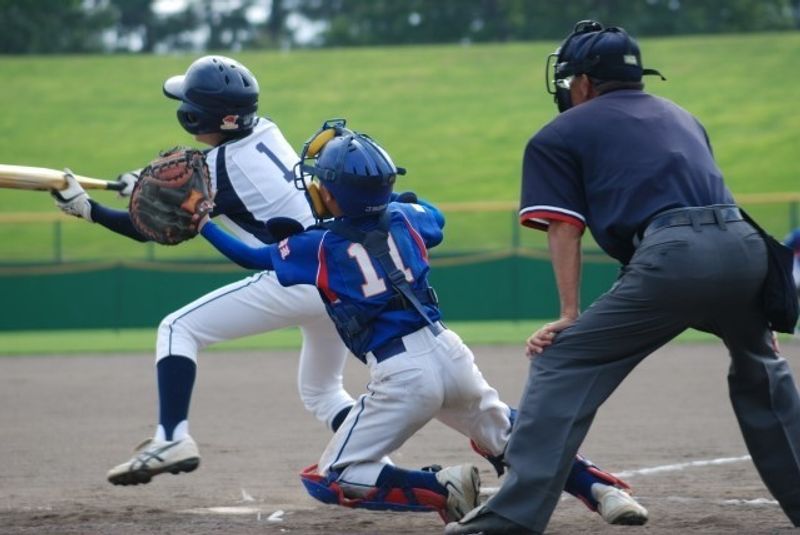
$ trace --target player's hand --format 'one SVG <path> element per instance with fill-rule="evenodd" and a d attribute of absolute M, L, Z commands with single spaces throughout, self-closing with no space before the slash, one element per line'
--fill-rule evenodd
<path fill-rule="evenodd" d="M 210 215 L 209 217 L 210 209 L 209 211 L 199 212 L 192 215 L 192 223 L 196 225 L 198 233 L 200 232 L 205 225 L 210 219 Z"/>
<path fill-rule="evenodd" d="M 118 191 L 118 195 L 121 197 L 129 197 L 132 193 L 134 187 L 139 178 L 142 169 L 138 169 L 136 170 L 130 171 L 123 173 L 117 177 L 117 182 L 124 184 L 124 188 Z"/>
<path fill-rule="evenodd" d="M 545 348 L 552 344 L 556 334 L 562 331 L 572 325 L 576 322 L 576 318 L 568 317 L 563 317 L 555 321 L 548 323 L 532 334 L 526 341 L 526 354 L 530 359 L 543 352 Z"/>
<path fill-rule="evenodd" d="M 67 183 L 67 188 L 60 190 L 50 190 L 51 195 L 55 200 L 56 205 L 63 213 L 84 219 L 91 222 L 91 206 L 89 202 L 89 196 L 75 178 L 71 170 L 65 168 L 65 179 Z"/>

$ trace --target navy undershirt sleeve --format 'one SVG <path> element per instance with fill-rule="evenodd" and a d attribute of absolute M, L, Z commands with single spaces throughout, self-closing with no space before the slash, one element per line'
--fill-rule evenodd
<path fill-rule="evenodd" d="M 129 213 L 126 211 L 111 209 L 101 205 L 95 201 L 90 199 L 92 221 L 101 225 L 116 233 L 123 235 L 140 242 L 145 242 L 149 240 L 136 230 L 131 221 Z"/>
<path fill-rule="evenodd" d="M 202 228 L 201 233 L 209 242 L 230 260 L 247 269 L 270 270 L 274 270 L 271 256 L 269 250 L 269 246 L 254 248 L 243 243 L 234 237 L 228 234 L 212 222 L 208 221 Z"/>

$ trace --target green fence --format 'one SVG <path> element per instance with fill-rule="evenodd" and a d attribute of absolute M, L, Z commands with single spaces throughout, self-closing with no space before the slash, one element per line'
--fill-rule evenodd
<path fill-rule="evenodd" d="M 19 330 L 154 327 L 165 314 L 218 287 L 243 278 L 249 274 L 225 260 L 201 238 L 176 247 L 162 247 L 126 240 L 100 227 L 56 214 L 1 214 L 0 219 L 0 331 Z M 520 228 L 513 203 L 499 203 L 442 204 L 447 219 L 445 244 L 433 250 L 431 281 L 439 293 L 445 320 L 504 320 L 550 318 L 558 314 L 558 301 L 544 233 Z M 800 226 L 800 193 L 746 196 L 745 207 L 775 236 L 782 237 L 789 229 Z M 619 267 L 597 249 L 588 233 L 585 238 L 582 301 L 586 305 L 611 286 Z"/>
<path fill-rule="evenodd" d="M 244 278 L 249 273 L 227 263 L 194 264 L 153 262 L 123 262 L 114 264 L 92 263 L 7 267 L 0 268 L 0 295 L 4 296 L 0 314 L 0 330 L 123 328 L 156 326 L 163 316 L 210 290 Z M 518 319 L 554 317 L 558 312 L 558 302 L 548 259 L 512 253 L 492 253 L 434 259 L 431 280 L 441 299 L 444 316 L 447 320 Z M 590 263 L 584 268 L 583 299 L 588 302 L 608 288 L 616 276 L 617 266 L 609 262 Z"/>

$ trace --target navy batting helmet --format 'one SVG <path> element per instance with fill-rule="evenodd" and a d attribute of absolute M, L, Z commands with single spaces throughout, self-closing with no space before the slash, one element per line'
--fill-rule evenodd
<path fill-rule="evenodd" d="M 319 197 L 314 179 L 318 180 L 331 192 L 345 216 L 354 217 L 377 214 L 387 207 L 397 174 L 405 174 L 405 169 L 395 166 L 387 152 L 369 136 L 345 128 L 346 121 L 342 119 L 328 120 L 323 126 L 304 146 L 301 156 L 301 160 L 295 168 L 295 183 L 298 188 L 305 191 L 315 217 L 320 220 L 330 217 Z"/>
<path fill-rule="evenodd" d="M 258 103 L 259 87 L 254 75 L 238 61 L 222 56 L 204 56 L 192 63 L 185 74 L 171 77 L 163 84 L 163 92 L 168 97 L 182 102 L 176 114 L 182 127 L 191 134 L 222 133 L 247 133 L 254 127 Z"/>
<path fill-rule="evenodd" d="M 605 81 L 640 82 L 643 75 L 655 74 L 664 77 L 656 70 L 643 68 L 638 43 L 621 28 L 617 27 L 604 28 L 598 21 L 585 20 L 577 23 L 572 33 L 568 35 L 559 48 L 548 57 L 546 68 L 546 83 L 548 92 L 552 93 L 561 113 L 572 106 L 569 89 L 572 77 L 586 73 L 592 78 Z"/>

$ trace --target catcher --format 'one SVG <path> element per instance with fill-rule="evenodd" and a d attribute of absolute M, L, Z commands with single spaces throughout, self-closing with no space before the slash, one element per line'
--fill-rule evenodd
<path fill-rule="evenodd" d="M 341 336 L 354 355 L 369 367 L 371 382 L 328 445 L 317 464 L 302 472 L 301 480 L 312 497 L 327 503 L 378 510 L 437 511 L 447 521 L 458 520 L 478 503 L 479 481 L 477 469 L 469 463 L 433 471 L 405 469 L 388 462 L 386 458 L 434 417 L 472 440 L 474 448 L 494 465 L 499 475 L 504 470 L 503 455 L 515 414 L 484 379 L 469 348 L 441 322 L 437 296 L 428 283 L 428 250 L 443 240 L 444 216 L 437 208 L 409 193 L 393 194 L 396 175 L 405 173 L 373 139 L 345 128 L 344 120 L 328 121 L 306 145 L 295 174 L 295 185 L 306 193 L 319 225 L 305 230 L 298 223 L 295 234 L 275 244 L 254 249 L 222 231 L 213 223 L 202 222 L 202 235 L 229 258 L 247 268 L 274 269 L 277 279 L 287 287 L 316 285 Z M 582 500 L 611 524 L 644 524 L 648 512 L 625 491 L 627 485 L 579 456 L 574 459 L 564 490 Z"/>

